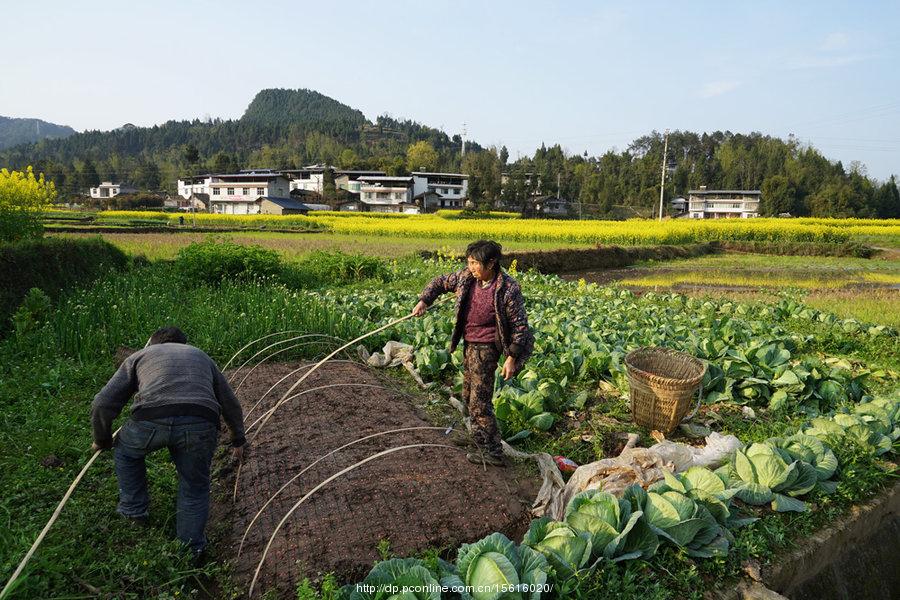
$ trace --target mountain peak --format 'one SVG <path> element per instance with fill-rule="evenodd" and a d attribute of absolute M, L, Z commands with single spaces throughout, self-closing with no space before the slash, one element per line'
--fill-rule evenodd
<path fill-rule="evenodd" d="M 0 150 L 20 144 L 31 143 L 44 139 L 64 138 L 75 133 L 75 130 L 70 127 L 56 124 L 34 118 L 15 118 L 0 116 Z"/>
<path fill-rule="evenodd" d="M 334 99 L 313 90 L 305 89 L 288 89 L 275 88 L 261 90 L 252 100 L 241 119 L 243 121 L 253 121 L 271 124 L 285 124 L 340 121 L 359 126 L 367 121 L 361 111 L 352 108 Z"/>

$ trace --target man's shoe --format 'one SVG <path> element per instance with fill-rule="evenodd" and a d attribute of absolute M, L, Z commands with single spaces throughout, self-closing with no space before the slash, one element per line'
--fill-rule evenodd
<path fill-rule="evenodd" d="M 121 515 L 129 524 L 136 527 L 140 527 L 144 528 L 149 527 L 149 516 L 139 516 L 135 517 L 126 515 Z"/>
<path fill-rule="evenodd" d="M 467 460 L 472 463 L 478 465 L 486 464 L 499 467 L 504 467 L 508 466 L 507 462 L 503 455 L 496 455 L 488 453 L 476 452 L 469 452 L 466 456 Z"/>

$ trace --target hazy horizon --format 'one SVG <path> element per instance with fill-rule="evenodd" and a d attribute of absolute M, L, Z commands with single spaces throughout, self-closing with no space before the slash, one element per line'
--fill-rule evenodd
<path fill-rule="evenodd" d="M 168 0 L 124 6 L 101 0 L 73 5 L 54 1 L 30 8 L 30 18 L 11 28 L 0 42 L 3 55 L 15 57 L 0 88 L 0 115 L 41 119 L 80 130 L 111 130 L 128 123 L 146 127 L 172 120 L 239 117 L 257 92 L 271 87 L 313 89 L 357 109 L 373 120 L 382 114 L 411 119 L 456 135 L 466 123 L 467 137 L 483 145 L 507 145 L 511 158 L 532 154 L 539 145 L 559 143 L 571 153 L 599 155 L 610 149 L 624 150 L 633 139 L 656 130 L 757 132 L 784 138 L 792 134 L 848 167 L 855 160 L 865 164 L 869 175 L 882 180 L 900 172 L 900 34 L 896 30 L 900 9 L 898 3 L 802 3 L 784 7 L 774 1 L 724 7 L 707 1 L 678 6 L 663 3 L 575 2 L 558 5 L 524 2 L 415 4 L 411 2 L 318 4 L 267 2 L 249 6 L 233 2 L 195 2 L 188 6 Z"/>

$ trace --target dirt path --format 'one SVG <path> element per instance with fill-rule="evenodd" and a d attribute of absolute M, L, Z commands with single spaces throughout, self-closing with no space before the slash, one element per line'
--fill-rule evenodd
<path fill-rule="evenodd" d="M 262 570 L 258 591 L 276 587 L 279 597 L 295 597 L 296 584 L 305 577 L 316 579 L 318 575 L 334 571 L 341 583 L 361 580 L 379 557 L 378 542 L 389 541 L 391 554 L 407 557 L 428 548 L 455 548 L 461 543 L 475 541 L 496 530 L 520 540 L 529 523 L 528 509 L 538 483 L 512 469 L 481 468 L 470 464 L 458 448 L 419 448 L 401 451 L 373 461 L 327 485 L 296 510 L 277 535 Z M 325 453 L 357 438 L 389 429 L 430 425 L 408 397 L 393 390 L 343 387 L 309 393 L 282 406 L 262 431 L 242 469 L 237 503 L 231 504 L 233 473 L 218 478 L 214 491 L 213 532 L 218 554 L 231 562 L 236 581 L 248 586 L 261 554 L 280 518 L 313 486 L 342 469 L 383 449 L 415 443 L 451 444 L 442 431 L 432 430 L 393 434 L 366 441 L 335 454 L 306 472 L 268 507 L 249 534 L 241 556 L 237 557 L 238 543 L 254 515 L 285 481 Z M 297 391 L 332 383 L 385 384 L 379 376 L 362 366 L 345 364 L 327 364 L 307 379 Z M 238 392 L 246 411 L 276 381 L 299 365 L 277 364 L 258 368 Z M 269 407 L 286 391 L 295 376 L 275 390 L 262 405 Z"/>

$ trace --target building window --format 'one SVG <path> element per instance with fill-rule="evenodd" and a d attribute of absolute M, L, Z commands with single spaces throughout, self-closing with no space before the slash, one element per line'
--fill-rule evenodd
<path fill-rule="evenodd" d="M 250 194 L 249 189 L 250 188 L 243 188 L 242 191 L 242 195 L 246 195 L 245 196 Z"/>
<path fill-rule="evenodd" d="M 227 195 L 234 195 L 234 192 L 235 188 L 227 188 Z"/>
<path fill-rule="evenodd" d="M 213 188 L 212 191 L 213 195 L 220 195 L 220 188 Z"/>
<path fill-rule="evenodd" d="M 394 194 L 395 199 L 400 200 L 403 198 L 403 194 L 398 192 Z"/>
<path fill-rule="evenodd" d="M 256 190 L 257 195 L 265 195 L 265 188 L 257 188 L 257 192 Z"/>

